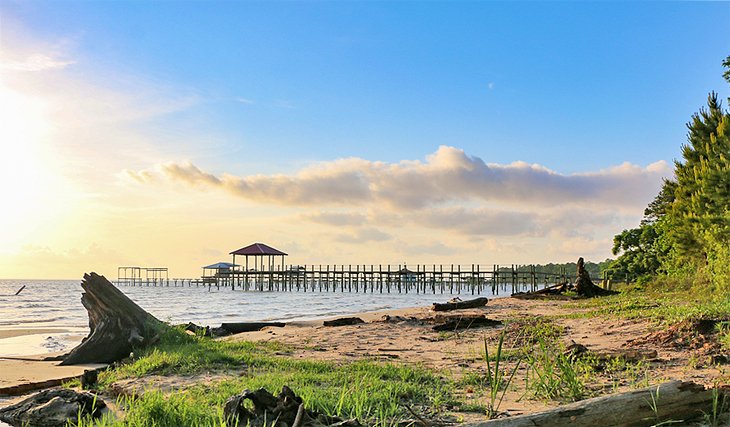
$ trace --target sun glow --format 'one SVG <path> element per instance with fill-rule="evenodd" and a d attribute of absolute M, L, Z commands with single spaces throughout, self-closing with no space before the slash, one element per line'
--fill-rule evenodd
<path fill-rule="evenodd" d="M 0 83 L 0 159 L 0 244 L 5 251 L 22 243 L 23 239 L 36 228 L 38 219 L 43 217 L 44 205 L 51 191 L 47 186 L 50 180 L 50 175 L 46 161 L 47 154 L 43 149 L 51 128 L 45 112 L 46 107 L 41 99 L 17 92 Z"/>

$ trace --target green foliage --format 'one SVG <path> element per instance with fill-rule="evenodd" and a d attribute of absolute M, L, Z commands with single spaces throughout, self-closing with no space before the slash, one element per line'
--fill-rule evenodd
<path fill-rule="evenodd" d="M 566 263 L 554 263 L 534 265 L 535 269 L 540 272 L 558 276 L 564 274 L 571 276 L 575 276 L 577 268 L 576 262 L 568 262 Z M 600 277 L 603 271 L 607 269 L 613 261 L 608 259 L 598 263 L 587 261 L 584 266 L 591 277 Z M 531 267 L 530 265 L 519 265 L 515 270 L 519 272 L 529 272 Z M 512 270 L 505 268 L 500 268 L 500 272 L 509 272 Z"/>
<path fill-rule="evenodd" d="M 612 250 L 613 255 L 623 254 L 611 264 L 611 269 L 612 273 L 622 276 L 629 275 L 634 278 L 655 274 L 660 269 L 662 252 L 661 247 L 658 241 L 660 228 L 656 224 L 650 223 L 646 223 L 635 229 L 625 230 L 614 238 L 614 244 Z"/>
<path fill-rule="evenodd" d="M 665 181 L 659 194 L 644 212 L 644 219 L 639 228 L 625 231 L 615 237 L 613 251 L 615 255 L 621 254 L 613 264 L 612 269 L 636 276 L 653 276 L 659 273 L 678 281 L 711 288 L 718 293 L 730 291 L 730 112 L 724 110 L 717 94 L 713 92 L 708 95 L 707 107 L 694 114 L 688 124 L 687 143 L 682 146 L 682 159 L 675 161 L 675 176 L 673 180 Z M 730 55 L 722 64 L 728 68 L 724 75 L 730 83 Z"/>
<path fill-rule="evenodd" d="M 579 363 L 564 353 L 561 348 L 553 342 L 541 339 L 538 346 L 528 355 L 527 362 L 529 366 L 527 380 L 528 386 L 533 392 L 535 397 L 550 400 L 575 401 L 583 399 L 587 392 L 584 380 L 585 375 L 593 370 L 589 364 Z"/>

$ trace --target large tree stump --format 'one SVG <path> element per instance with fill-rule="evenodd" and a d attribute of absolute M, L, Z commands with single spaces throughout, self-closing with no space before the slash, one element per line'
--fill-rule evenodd
<path fill-rule="evenodd" d="M 577 262 L 577 278 L 574 286 L 577 294 L 581 296 L 588 297 L 611 295 L 617 294 L 619 292 L 604 289 L 596 285 L 591 281 L 590 276 L 586 270 L 584 265 L 584 261 L 582 257 L 580 257 Z"/>
<path fill-rule="evenodd" d="M 88 363 L 109 363 L 120 360 L 128 356 L 134 348 L 144 346 L 154 342 L 159 339 L 159 334 L 168 326 L 148 313 L 131 300 L 104 277 L 92 272 L 85 275 L 81 285 L 84 290 L 81 300 L 88 312 L 90 333 L 83 341 L 68 354 L 64 356 L 61 365 L 68 365 Z"/>

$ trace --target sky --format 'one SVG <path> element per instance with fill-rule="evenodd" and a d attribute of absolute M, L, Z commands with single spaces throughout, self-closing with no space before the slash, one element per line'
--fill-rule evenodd
<path fill-rule="evenodd" d="M 0 279 L 78 278 L 90 270 L 115 278 L 117 266 L 169 267 L 171 277 L 195 277 L 203 265 L 230 260 L 229 252 L 258 241 L 288 252 L 290 264 L 521 264 L 575 261 L 580 256 L 596 262 L 611 257 L 612 236 L 636 225 L 681 153 L 687 122 L 714 89 L 727 99 L 728 85 L 722 80 L 722 61 L 730 52 L 730 2 L 337 2 L 27 1 L 1 0 L 0 13 Z"/>

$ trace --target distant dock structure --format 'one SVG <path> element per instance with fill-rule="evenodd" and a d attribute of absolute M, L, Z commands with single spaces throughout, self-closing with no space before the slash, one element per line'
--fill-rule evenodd
<path fill-rule="evenodd" d="M 457 294 L 500 294 L 506 292 L 536 291 L 547 286 L 573 281 L 576 273 L 570 274 L 562 267 L 558 270 L 542 270 L 535 265 L 457 264 L 380 264 L 376 265 L 356 264 L 341 265 L 325 264 L 287 265 L 285 258 L 288 254 L 262 243 L 255 243 L 229 253 L 233 262 L 219 262 L 202 267 L 203 273 L 199 278 L 191 279 L 169 278 L 168 269 L 163 267 L 119 267 L 117 273 L 117 286 L 203 286 L 236 290 L 260 292 L 327 292 Z M 609 288 L 612 282 L 629 282 L 628 276 L 623 280 L 604 271 L 601 283 Z"/>
<path fill-rule="evenodd" d="M 167 267 L 149 267 L 127 266 L 123 266 L 118 268 L 117 281 L 117 285 L 140 286 L 147 285 L 160 286 L 169 284 L 169 272 Z"/>
<path fill-rule="evenodd" d="M 527 291 L 534 291 L 544 287 L 573 280 L 573 276 L 563 269 L 558 272 L 540 271 L 535 265 L 431 264 L 368 265 L 364 264 L 334 265 L 286 265 L 287 254 L 263 243 L 255 243 L 229 253 L 233 262 L 220 262 L 202 267 L 203 273 L 199 279 L 169 279 L 167 268 L 119 267 L 117 284 L 127 286 L 203 286 L 235 290 L 267 292 L 283 291 L 290 292 L 332 292 L 387 293 L 478 294 Z"/>

